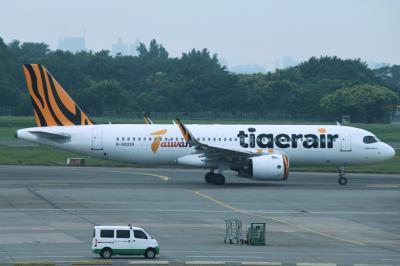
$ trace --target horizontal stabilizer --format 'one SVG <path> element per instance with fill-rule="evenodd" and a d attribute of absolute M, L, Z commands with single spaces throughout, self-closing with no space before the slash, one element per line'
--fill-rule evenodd
<path fill-rule="evenodd" d="M 31 133 L 39 137 L 44 138 L 51 140 L 67 140 L 71 138 L 70 135 L 62 133 L 53 133 L 42 131 L 29 131 L 29 133 Z"/>

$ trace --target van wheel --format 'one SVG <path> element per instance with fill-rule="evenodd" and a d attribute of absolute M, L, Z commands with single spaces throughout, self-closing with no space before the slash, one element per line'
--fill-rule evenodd
<path fill-rule="evenodd" d="M 156 251 L 152 248 L 148 248 L 145 252 L 144 254 L 145 258 L 150 259 L 154 259 L 156 255 Z"/>
<path fill-rule="evenodd" d="M 109 248 L 106 248 L 102 249 L 102 250 L 100 254 L 101 258 L 106 259 L 110 259 L 112 256 L 112 250 Z"/>

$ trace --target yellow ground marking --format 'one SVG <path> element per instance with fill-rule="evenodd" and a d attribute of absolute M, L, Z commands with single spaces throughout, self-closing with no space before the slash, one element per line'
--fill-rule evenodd
<path fill-rule="evenodd" d="M 276 218 L 268 216 L 257 214 L 246 210 L 242 210 L 234 207 L 228 204 L 218 200 L 210 196 L 198 191 L 194 191 L 194 193 L 203 198 L 207 199 L 233 211 L 238 212 L 236 213 L 246 214 L 253 217 L 262 218 L 274 221 L 283 224 L 300 229 L 306 231 L 322 236 L 340 241 L 357 245 L 363 245 L 361 246 L 367 245 L 363 243 L 358 241 L 349 240 L 325 233 L 309 228 L 299 225 L 295 224 L 291 222 Z"/>
<path fill-rule="evenodd" d="M 106 171 L 96 170 L 92 170 L 90 171 L 101 172 L 107 172 L 116 173 L 131 174 L 142 175 L 146 176 L 150 176 L 159 178 L 164 181 L 169 181 L 171 179 L 170 177 L 156 174 L 148 173 L 137 172 L 125 171 L 108 170 Z"/>
<path fill-rule="evenodd" d="M 148 176 L 157 177 L 164 181 L 169 181 L 170 179 L 170 177 L 156 174 L 149 173 L 129 172 L 132 173 L 140 175 Z"/>
<path fill-rule="evenodd" d="M 198 191 L 195 191 L 193 192 L 201 197 L 205 198 L 218 204 L 224 206 L 224 207 L 232 210 L 239 213 L 242 213 L 243 211 L 239 209 L 233 207 L 227 204 L 217 200 L 216 199 L 212 197 L 202 193 Z"/>

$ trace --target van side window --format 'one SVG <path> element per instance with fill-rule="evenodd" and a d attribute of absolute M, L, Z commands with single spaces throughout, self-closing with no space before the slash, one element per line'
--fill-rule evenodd
<path fill-rule="evenodd" d="M 135 238 L 146 239 L 147 239 L 147 235 L 142 231 L 138 230 L 134 230 L 134 234 Z"/>
<path fill-rule="evenodd" d="M 130 230 L 117 230 L 117 238 L 130 238 Z"/>
<path fill-rule="evenodd" d="M 114 238 L 114 230 L 101 230 L 100 233 L 100 237 L 103 238 Z"/>

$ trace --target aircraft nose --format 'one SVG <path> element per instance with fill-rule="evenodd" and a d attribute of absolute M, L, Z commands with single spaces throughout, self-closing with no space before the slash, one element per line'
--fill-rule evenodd
<path fill-rule="evenodd" d="M 396 152 L 395 151 L 391 146 L 386 144 L 385 152 L 385 156 L 387 159 L 387 160 L 391 159 L 395 156 Z"/>

